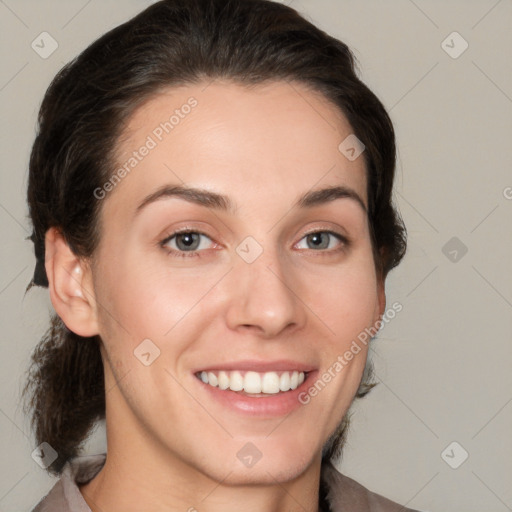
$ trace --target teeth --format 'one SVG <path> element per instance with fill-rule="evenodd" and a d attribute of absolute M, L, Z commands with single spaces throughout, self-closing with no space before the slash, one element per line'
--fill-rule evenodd
<path fill-rule="evenodd" d="M 280 382 L 279 386 L 281 391 L 286 391 L 290 389 L 291 389 L 291 381 L 289 372 L 283 372 L 283 373 L 280 378 Z"/>
<path fill-rule="evenodd" d="M 244 391 L 251 394 L 275 394 L 295 389 L 303 383 L 305 379 L 305 373 L 297 371 L 271 372 L 260 373 L 252 371 L 245 372 L 244 376 L 241 371 L 232 371 L 206 372 L 204 371 L 197 375 L 201 381 L 214 387 L 218 387 L 222 390 L 229 389 L 233 391 Z"/>
<path fill-rule="evenodd" d="M 280 390 L 280 377 L 274 372 L 270 372 L 264 374 L 261 380 L 261 390 L 263 393 L 272 394 L 278 393 Z"/>
<path fill-rule="evenodd" d="M 261 378 L 258 373 L 250 371 L 245 374 L 244 380 L 244 391 L 248 393 L 255 393 L 253 394 L 261 393 L 262 389 L 261 390 L 262 385 Z"/>
<path fill-rule="evenodd" d="M 295 389 L 298 385 L 298 372 L 296 371 L 294 371 L 291 376 L 291 379 L 290 383 L 291 389 Z"/>
<path fill-rule="evenodd" d="M 221 390 L 224 390 L 229 388 L 230 380 L 229 382 L 229 377 L 226 372 L 222 371 L 220 371 L 218 377 L 218 385 Z"/>
<path fill-rule="evenodd" d="M 229 389 L 233 391 L 242 391 L 244 387 L 244 379 L 241 374 L 237 371 L 233 371 L 228 375 L 229 381 Z"/>

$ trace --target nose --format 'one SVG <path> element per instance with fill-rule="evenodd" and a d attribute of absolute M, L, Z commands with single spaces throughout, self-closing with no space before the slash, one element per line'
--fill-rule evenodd
<path fill-rule="evenodd" d="M 230 329 L 237 331 L 251 331 L 263 338 L 268 339 L 302 328 L 306 321 L 306 313 L 305 306 L 298 293 L 298 283 L 294 282 L 292 270 L 285 262 L 280 262 L 278 256 L 265 251 L 255 262 L 249 263 L 239 259 L 230 273 L 229 296 L 226 314 L 226 320 Z"/>

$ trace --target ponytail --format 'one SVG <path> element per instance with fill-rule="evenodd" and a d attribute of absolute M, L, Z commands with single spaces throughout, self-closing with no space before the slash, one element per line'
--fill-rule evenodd
<path fill-rule="evenodd" d="M 50 327 L 34 350 L 23 395 L 26 400 L 26 410 L 31 413 L 32 426 L 38 445 L 46 441 L 57 453 L 59 457 L 46 469 L 50 474 L 59 475 L 67 461 L 77 455 L 83 443 L 87 438 L 96 421 L 105 417 L 105 392 L 103 374 L 103 367 L 100 350 L 100 340 L 98 336 L 87 338 L 79 336 L 68 329 L 57 315 L 53 315 Z"/>

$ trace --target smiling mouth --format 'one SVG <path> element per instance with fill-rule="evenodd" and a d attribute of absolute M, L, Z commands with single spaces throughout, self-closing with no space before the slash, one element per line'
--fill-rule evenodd
<path fill-rule="evenodd" d="M 210 386 L 219 388 L 221 390 L 229 390 L 242 393 L 249 396 L 260 396 L 273 395 L 294 390 L 303 383 L 309 373 L 297 370 L 291 371 L 273 371 L 269 372 L 239 371 L 202 371 L 195 374 L 196 377 L 204 383 Z"/>

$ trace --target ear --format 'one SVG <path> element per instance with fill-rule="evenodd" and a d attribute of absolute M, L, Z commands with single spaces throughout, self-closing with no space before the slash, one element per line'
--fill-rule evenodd
<path fill-rule="evenodd" d="M 90 266 L 82 259 L 75 255 L 69 247 L 62 234 L 57 228 L 53 227 L 46 232 L 45 241 L 45 266 L 49 284 L 50 297 L 55 310 L 58 315 L 69 329 L 80 336 L 89 337 L 98 334 L 97 310 L 95 300 Z"/>
<path fill-rule="evenodd" d="M 380 272 L 377 272 L 376 281 L 376 287 L 377 295 L 376 306 L 374 316 L 373 323 L 374 327 L 380 319 L 381 320 L 385 312 L 386 304 L 385 279 Z"/>

